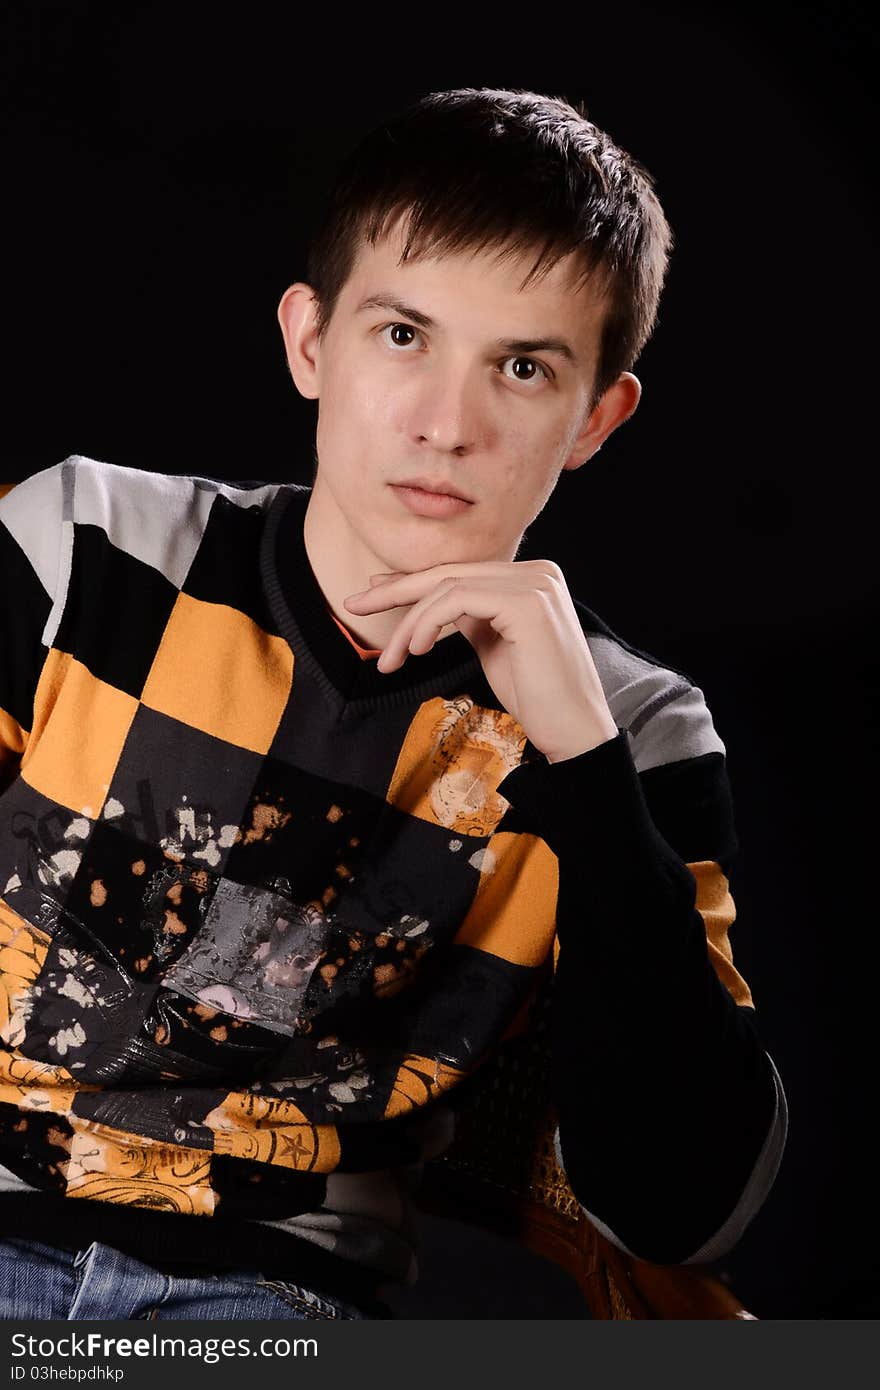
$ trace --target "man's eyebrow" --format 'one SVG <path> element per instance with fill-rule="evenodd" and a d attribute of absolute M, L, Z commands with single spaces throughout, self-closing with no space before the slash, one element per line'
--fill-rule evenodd
<path fill-rule="evenodd" d="M 542 337 L 529 339 L 497 339 L 495 346 L 510 352 L 527 353 L 536 351 L 553 352 L 559 354 L 573 366 L 580 366 L 578 357 L 568 342 L 559 338 Z M 406 304 L 389 293 L 380 292 L 365 298 L 357 307 L 356 314 L 368 309 L 384 309 L 395 313 L 406 319 L 412 320 L 418 327 L 429 330 L 437 326 L 434 319 L 412 306 Z"/>

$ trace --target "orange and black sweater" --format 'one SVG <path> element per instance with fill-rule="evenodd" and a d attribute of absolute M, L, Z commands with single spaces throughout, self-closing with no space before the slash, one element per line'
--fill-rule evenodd
<path fill-rule="evenodd" d="M 467 638 L 456 632 L 385 676 L 329 610 L 304 551 L 305 486 L 165 475 L 74 456 L 23 481 L 0 501 L 0 788 L 0 1230 L 77 1246 L 101 1238 L 166 1269 L 240 1263 L 301 1278 L 314 1258 L 317 1282 L 340 1289 L 343 1269 L 374 1279 L 412 1279 L 415 1270 L 408 1189 L 419 1164 L 448 1141 L 457 1088 L 497 1046 L 553 964 L 551 1076 L 561 1158 L 578 1201 L 617 1245 L 654 1262 L 708 1261 L 730 1249 L 764 1201 L 778 1169 L 788 1127 L 784 1089 L 757 1031 L 751 991 L 733 964 L 728 934 L 736 912 L 728 881 L 737 848 L 724 745 L 695 682 L 619 637 L 594 613 L 574 600 L 619 733 L 585 754 L 551 765 L 493 694 Z"/>

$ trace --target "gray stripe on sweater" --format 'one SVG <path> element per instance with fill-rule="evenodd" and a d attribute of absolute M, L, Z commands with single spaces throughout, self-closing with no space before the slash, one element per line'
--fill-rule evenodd
<path fill-rule="evenodd" d="M 0 1164 L 0 1193 L 6 1193 L 32 1191 L 39 1191 L 12 1172 Z"/>
<path fill-rule="evenodd" d="M 714 752 L 726 753 L 725 745 L 716 730 L 702 690 L 668 668 L 629 651 L 621 642 L 604 635 L 586 633 L 587 640 L 611 713 L 618 727 L 627 731 L 634 762 L 638 771 Z"/>

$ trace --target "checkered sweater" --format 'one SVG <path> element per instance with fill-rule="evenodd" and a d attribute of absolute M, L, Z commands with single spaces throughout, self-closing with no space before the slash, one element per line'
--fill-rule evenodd
<path fill-rule="evenodd" d="M 733 1245 L 773 1184 L 786 1134 L 786 1101 L 776 1070 L 759 1039 L 750 990 L 734 966 L 727 932 L 736 914 L 728 880 L 736 843 L 724 750 L 701 691 L 687 675 L 634 648 L 575 600 L 619 734 L 566 762 L 549 764 L 494 695 L 466 638 L 457 632 L 383 676 L 329 612 L 303 547 L 307 487 L 163 475 L 75 455 L 24 480 L 0 501 L 0 623 L 0 1229 L 82 1243 L 96 1236 L 155 1259 L 278 1264 L 307 1248 L 392 1279 L 414 1277 L 407 1185 L 414 1166 L 448 1142 L 457 1088 L 515 1025 L 547 969 L 553 969 L 552 1082 L 560 1155 L 579 1202 L 618 1246 L 663 1263 L 713 1259 Z"/>

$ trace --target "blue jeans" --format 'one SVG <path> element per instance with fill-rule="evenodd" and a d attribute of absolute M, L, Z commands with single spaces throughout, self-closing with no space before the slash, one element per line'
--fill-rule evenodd
<path fill-rule="evenodd" d="M 165 1319 L 192 1320 L 233 1319 L 363 1319 L 369 1315 L 350 1304 L 316 1293 L 285 1280 L 263 1275 L 258 1268 L 244 1268 L 193 1277 L 165 1274 L 97 1240 L 76 1252 L 20 1237 L 0 1238 L 0 1320 L 62 1319 L 67 1320 Z"/>

